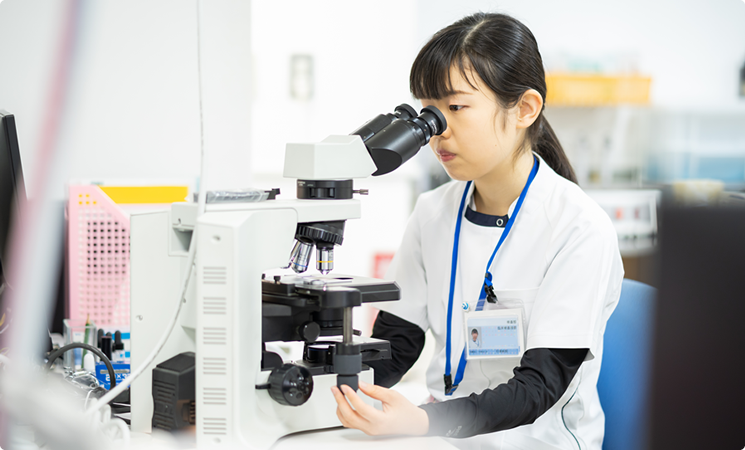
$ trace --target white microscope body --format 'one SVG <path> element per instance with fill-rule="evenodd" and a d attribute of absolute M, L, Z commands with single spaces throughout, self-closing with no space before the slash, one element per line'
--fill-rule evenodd
<path fill-rule="evenodd" d="M 337 383 L 336 373 L 313 375 L 313 394 L 299 406 L 283 405 L 268 388 L 270 371 L 262 368 L 264 335 L 272 330 L 262 329 L 262 273 L 287 265 L 287 256 L 301 224 L 355 219 L 361 216 L 361 203 L 350 196 L 327 200 L 314 198 L 317 191 L 307 189 L 303 195 L 310 199 L 272 200 L 250 203 L 210 203 L 200 218 L 195 203 L 174 203 L 170 210 L 133 215 L 131 221 L 131 361 L 133 371 L 141 364 L 163 332 L 175 308 L 175 300 L 187 275 L 186 258 L 191 239 L 196 239 L 196 262 L 179 321 L 157 359 L 131 387 L 131 429 L 136 432 L 151 432 L 153 416 L 152 368 L 181 352 L 195 352 L 195 418 L 197 446 L 225 445 L 251 448 L 268 448 L 280 437 L 295 432 L 339 426 L 335 402 L 329 388 Z M 364 135 L 332 136 L 317 144 L 287 144 L 284 176 L 306 180 L 343 181 L 365 177 L 382 170 L 373 150 L 364 142 L 381 129 Z M 351 308 L 346 308 L 344 326 L 344 342 L 362 344 L 366 340 L 351 336 Z M 436 129 L 416 142 L 415 153 L 434 134 L 439 134 Z M 359 372 L 360 379 L 373 383 L 372 368 Z M 410 158 L 412 154 L 398 160 L 394 168 Z M 388 123 L 404 122 L 389 115 Z M 443 117 L 439 125 L 439 133 L 446 127 Z M 302 333 L 293 327 L 289 334 Z"/>

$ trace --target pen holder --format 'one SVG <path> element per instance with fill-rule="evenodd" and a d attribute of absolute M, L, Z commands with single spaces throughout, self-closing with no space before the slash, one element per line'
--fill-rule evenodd
<path fill-rule="evenodd" d="M 63 320 L 65 345 L 75 342 L 81 342 L 86 343 L 97 348 L 97 329 L 94 323 L 89 321 L 86 326 L 86 320 L 80 319 L 67 319 Z M 64 354 L 64 365 L 75 370 L 82 366 L 83 360 L 84 349 L 77 348 L 69 351 Z"/>

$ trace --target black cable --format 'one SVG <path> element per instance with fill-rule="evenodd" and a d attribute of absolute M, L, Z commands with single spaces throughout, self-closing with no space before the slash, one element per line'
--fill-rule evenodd
<path fill-rule="evenodd" d="M 110 389 L 113 389 L 116 385 L 115 371 L 110 361 L 103 352 L 97 348 L 88 344 L 80 342 L 74 342 L 58 349 L 50 354 L 46 367 L 48 370 L 54 362 L 54 361 L 66 352 L 76 348 L 82 348 L 90 351 L 99 356 L 106 366 L 110 377 Z"/>

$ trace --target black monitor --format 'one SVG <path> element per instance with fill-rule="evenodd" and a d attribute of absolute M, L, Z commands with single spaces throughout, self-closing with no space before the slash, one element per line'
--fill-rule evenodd
<path fill-rule="evenodd" d="M 10 245 L 9 238 L 10 229 L 13 217 L 17 215 L 22 202 L 26 201 L 26 194 L 22 171 L 17 133 L 14 116 L 0 109 L 0 286 L 4 286 L 6 273 L 8 269 L 7 260 Z"/>
<path fill-rule="evenodd" d="M 743 409 L 745 402 L 745 207 L 708 208 L 664 208 L 661 215 L 660 230 L 660 271 L 650 394 L 651 400 L 651 423 L 648 449 L 742 449 L 745 445 L 745 433 L 742 429 Z"/>
<path fill-rule="evenodd" d="M 22 168 L 15 117 L 0 108 L 0 340 L 3 341 L 3 334 L 12 320 L 11 314 L 3 298 L 10 288 L 7 282 L 8 274 L 13 268 L 9 267 L 8 260 L 10 247 L 9 234 L 13 219 L 25 204 L 27 198 Z M 58 287 L 56 295 L 55 308 L 49 328 L 53 332 L 62 333 L 65 314 L 66 287 L 65 283 L 64 254 L 49 256 L 63 259 L 56 281 Z M 0 354 L 8 351 L 0 342 Z"/>

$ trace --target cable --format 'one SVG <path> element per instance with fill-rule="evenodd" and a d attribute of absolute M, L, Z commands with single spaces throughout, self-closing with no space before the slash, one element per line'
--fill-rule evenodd
<path fill-rule="evenodd" d="M 121 438 L 123 442 L 122 448 L 129 448 L 130 440 L 130 433 L 129 429 L 124 421 L 120 419 L 113 419 L 103 424 L 102 429 L 105 433 L 112 428 L 116 430 L 121 434 Z"/>
<path fill-rule="evenodd" d="M 204 131 L 203 108 L 202 78 L 201 63 L 201 0 L 196 0 L 197 12 L 197 54 L 198 86 L 199 111 L 200 115 L 200 147 L 202 155 L 202 164 L 204 161 Z M 200 183 L 198 196 L 201 196 L 204 190 L 206 194 L 203 181 L 204 171 L 204 167 L 202 165 L 199 182 Z"/>
<path fill-rule="evenodd" d="M 90 417 L 94 427 L 100 431 L 104 437 L 108 439 L 113 443 L 121 444 L 113 448 L 129 448 L 130 440 L 130 432 L 126 423 L 120 418 L 114 417 L 110 405 L 103 405 L 105 406 Z M 119 437 L 115 436 L 119 433 Z"/>
<path fill-rule="evenodd" d="M 46 369 L 50 369 L 55 360 L 68 351 L 77 348 L 83 348 L 99 356 L 106 366 L 110 377 L 111 389 L 116 388 L 116 381 L 115 372 L 112 364 L 103 352 L 94 346 L 80 342 L 74 342 L 58 349 L 50 354 L 46 365 Z"/>
<path fill-rule="evenodd" d="M 84 408 L 86 408 L 88 404 L 90 396 L 93 391 L 92 389 L 90 390 L 89 390 L 86 396 L 84 404 Z"/>
<path fill-rule="evenodd" d="M 163 348 L 173 329 L 178 320 L 184 300 L 193 269 L 196 247 L 196 230 L 195 230 L 190 243 L 187 264 L 187 272 L 183 287 L 178 300 L 178 305 L 170 322 L 154 349 L 140 366 L 118 385 L 103 396 L 87 410 L 86 414 L 93 414 L 103 406 L 109 403 L 130 386 L 132 382 L 142 374 L 154 360 Z"/>
<path fill-rule="evenodd" d="M 86 414 L 93 414 L 114 399 L 132 384 L 150 365 L 161 351 L 171 334 L 178 320 L 185 298 L 194 267 L 196 252 L 197 230 L 196 224 L 189 246 L 186 268 L 186 276 L 178 300 L 178 305 L 168 326 L 153 350 L 139 367 L 118 385 L 103 396 L 87 410 Z M 197 12 L 197 48 L 198 78 L 200 121 L 200 184 L 197 205 L 197 219 L 203 214 L 206 208 L 206 187 L 204 181 L 206 162 L 206 155 L 204 141 L 204 135 L 202 101 L 201 45 L 201 0 L 196 0 Z"/>

